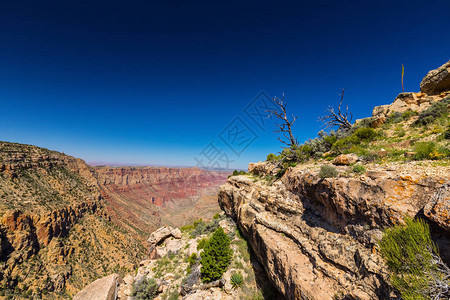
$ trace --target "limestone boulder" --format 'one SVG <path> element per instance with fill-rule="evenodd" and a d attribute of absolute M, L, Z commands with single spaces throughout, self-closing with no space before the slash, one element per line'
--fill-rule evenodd
<path fill-rule="evenodd" d="M 121 280 L 119 274 L 111 274 L 111 275 L 104 277 L 93 282 L 87 286 L 85 288 L 75 295 L 74 300 L 115 300 L 118 292 L 118 287 Z"/>
<path fill-rule="evenodd" d="M 420 84 L 420 88 L 421 92 L 431 95 L 439 94 L 439 93 L 450 90 L 450 61 L 449 61 L 438 68 L 434 70 L 429 71 Z"/>
<path fill-rule="evenodd" d="M 181 233 L 180 229 L 176 228 L 176 229 L 170 226 L 164 226 L 151 233 L 150 238 L 149 236 L 148 242 L 152 245 L 157 245 L 162 243 L 166 239 L 172 236 L 178 239 L 181 238 Z"/>
<path fill-rule="evenodd" d="M 333 160 L 333 164 L 336 165 L 350 165 L 356 163 L 359 159 L 357 155 L 355 154 L 343 154 L 339 155 Z"/>
<path fill-rule="evenodd" d="M 274 164 L 270 162 L 266 161 L 262 162 L 261 161 L 257 163 L 249 163 L 248 172 L 254 173 L 256 175 L 276 175 L 277 171 L 277 170 Z"/>

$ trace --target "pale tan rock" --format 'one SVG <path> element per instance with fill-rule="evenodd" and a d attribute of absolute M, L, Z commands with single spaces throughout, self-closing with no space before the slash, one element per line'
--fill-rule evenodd
<path fill-rule="evenodd" d="M 266 161 L 262 162 L 261 161 L 257 163 L 250 163 L 249 166 L 249 172 L 250 172 L 256 175 L 264 174 L 269 175 L 276 175 L 277 171 L 274 164 L 270 162 Z"/>
<path fill-rule="evenodd" d="M 117 294 L 118 288 L 120 281 L 120 276 L 117 274 L 113 274 L 97 280 L 93 282 L 87 286 L 85 288 L 75 295 L 74 300 L 114 300 Z"/>
<path fill-rule="evenodd" d="M 355 154 L 343 154 L 339 155 L 333 160 L 333 164 L 336 165 L 350 165 L 356 163 L 359 159 L 357 155 Z"/>
<path fill-rule="evenodd" d="M 450 60 L 448 62 L 438 68 L 434 70 L 429 71 L 427 75 L 425 76 L 420 84 L 420 91 L 429 95 L 433 95 L 441 93 L 441 92 L 450 90 Z"/>
<path fill-rule="evenodd" d="M 384 124 L 386 119 L 386 117 L 382 116 L 380 117 L 378 117 L 374 119 L 371 123 L 371 127 L 373 128 L 377 128 Z"/>
<path fill-rule="evenodd" d="M 177 254 L 184 245 L 182 242 L 182 241 L 175 239 L 170 239 L 166 241 L 166 248 L 165 246 L 167 253 L 171 252 L 169 253 Z"/>

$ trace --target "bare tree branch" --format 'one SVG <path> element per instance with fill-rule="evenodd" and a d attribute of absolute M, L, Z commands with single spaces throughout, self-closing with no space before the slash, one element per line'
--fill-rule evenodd
<path fill-rule="evenodd" d="M 281 124 L 277 123 L 276 125 L 278 129 L 275 130 L 276 133 L 281 133 L 281 137 L 278 135 L 278 140 L 289 147 L 296 146 L 298 143 L 292 132 L 292 126 L 295 122 L 297 118 L 296 116 L 292 115 L 292 120 L 290 121 L 288 117 L 287 111 L 286 109 L 287 103 L 284 99 L 284 93 L 281 99 L 277 97 L 273 98 L 272 100 L 279 109 L 270 109 L 265 111 L 269 113 L 268 117 L 274 116 L 282 122 Z"/>
<path fill-rule="evenodd" d="M 344 114 L 341 110 L 341 108 L 344 96 L 344 89 L 342 89 L 340 95 L 341 97 L 337 113 L 335 111 L 333 106 L 331 106 L 326 110 L 328 114 L 324 116 L 319 118 L 319 122 L 320 121 L 324 123 L 324 128 L 327 129 L 333 127 L 338 126 L 338 129 L 342 129 L 344 130 L 349 129 L 353 126 L 351 123 L 353 116 L 349 111 L 347 105 Z"/>

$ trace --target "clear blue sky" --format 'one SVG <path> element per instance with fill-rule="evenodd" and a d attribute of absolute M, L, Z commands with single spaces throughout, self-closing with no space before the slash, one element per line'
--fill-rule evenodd
<path fill-rule="evenodd" d="M 254 1 L 110 1 L 3 1 L 0 5 L 0 139 L 36 145 L 60 151 L 90 161 L 98 161 L 174 165 L 194 165 L 201 152 L 211 141 L 234 161 L 229 167 L 245 168 L 249 162 L 263 160 L 268 153 L 281 150 L 275 135 L 267 123 L 264 131 L 245 115 L 244 108 L 262 89 L 272 97 L 285 93 L 289 109 L 300 117 L 293 130 L 301 141 L 314 137 L 321 126 L 317 119 L 329 105 L 336 104 L 340 88 L 346 88 L 345 101 L 357 118 L 370 116 L 373 106 L 390 103 L 401 90 L 401 64 L 405 64 L 405 91 L 418 91 L 421 78 L 431 69 L 436 68 L 450 59 L 449 1 Z M 237 155 L 224 144 L 219 135 L 237 116 L 257 135 L 247 148 Z"/>

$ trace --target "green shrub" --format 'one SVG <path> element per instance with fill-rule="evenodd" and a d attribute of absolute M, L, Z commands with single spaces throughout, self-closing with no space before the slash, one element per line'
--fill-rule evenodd
<path fill-rule="evenodd" d="M 416 111 L 408 110 L 404 112 L 403 111 L 402 118 L 403 120 L 407 120 L 411 118 L 412 116 L 416 116 L 418 113 Z"/>
<path fill-rule="evenodd" d="M 399 123 L 400 122 L 403 120 L 403 114 L 399 112 L 393 112 L 387 116 L 385 122 L 385 124 Z"/>
<path fill-rule="evenodd" d="M 450 97 L 448 97 L 436 103 L 435 103 L 425 110 L 423 111 L 419 114 L 419 118 L 414 122 L 414 125 L 426 125 L 431 123 L 435 121 L 435 120 L 448 114 L 448 106 L 450 103 Z"/>
<path fill-rule="evenodd" d="M 239 272 L 240 273 L 235 273 L 231 276 L 230 281 L 233 289 L 235 289 L 240 288 L 243 284 L 243 277 L 241 273 Z"/>
<path fill-rule="evenodd" d="M 214 233 L 207 243 L 201 256 L 201 274 L 203 282 L 211 282 L 220 279 L 227 268 L 230 262 L 232 255 L 232 251 L 230 247 L 230 240 L 221 227 L 219 227 Z"/>
<path fill-rule="evenodd" d="M 273 161 L 278 160 L 278 156 L 272 153 L 271 152 L 268 156 L 267 154 L 267 161 Z"/>
<path fill-rule="evenodd" d="M 365 173 L 366 170 L 364 166 L 360 164 L 355 164 L 352 169 L 353 172 L 356 173 L 360 174 Z"/>
<path fill-rule="evenodd" d="M 200 240 L 199 240 L 197 244 L 197 250 L 199 250 L 204 249 L 204 248 L 206 245 L 208 241 L 208 238 L 204 238 Z"/>
<path fill-rule="evenodd" d="M 353 135 L 360 139 L 361 140 L 371 141 L 372 140 L 376 137 L 376 131 L 372 128 L 368 127 L 364 127 L 356 130 Z"/>
<path fill-rule="evenodd" d="M 200 235 L 204 234 L 208 234 L 214 232 L 219 226 L 219 224 L 220 218 L 213 219 L 211 222 L 206 223 L 201 219 L 194 221 L 193 227 L 195 228 L 191 231 L 191 237 L 194 238 Z"/>
<path fill-rule="evenodd" d="M 443 133 L 444 139 L 450 139 L 450 127 L 448 127 L 446 131 Z"/>
<path fill-rule="evenodd" d="M 364 127 L 371 127 L 372 123 L 373 123 L 374 119 L 373 117 L 369 117 L 367 118 L 361 119 L 356 126 L 359 128 Z"/>
<path fill-rule="evenodd" d="M 246 175 L 247 173 L 246 171 L 240 170 L 242 171 L 234 170 L 232 174 L 233 176 L 242 175 Z"/>
<path fill-rule="evenodd" d="M 443 290 L 450 282 L 450 272 L 441 259 L 438 254 L 438 249 L 434 242 L 432 241 L 427 223 L 423 220 L 419 219 L 418 220 L 406 219 L 404 226 L 396 226 L 386 230 L 383 237 L 379 243 L 381 255 L 385 258 L 387 264 L 391 272 L 391 283 L 401 294 L 403 299 L 407 300 L 424 299 L 442 299 L 450 296 L 450 291 Z"/>
<path fill-rule="evenodd" d="M 191 266 L 195 264 L 197 260 L 197 253 L 193 252 L 195 253 L 193 253 L 189 256 L 188 261 L 189 265 L 191 265 Z"/>
<path fill-rule="evenodd" d="M 144 278 L 143 280 L 133 285 L 132 297 L 133 296 L 134 296 L 136 300 L 150 300 L 155 298 L 158 293 L 158 286 L 156 282 L 153 278 Z"/>
<path fill-rule="evenodd" d="M 334 166 L 328 165 L 322 165 L 319 172 L 319 177 L 323 179 L 325 178 L 329 178 L 336 177 L 338 174 L 338 172 Z"/>
<path fill-rule="evenodd" d="M 440 159 L 450 155 L 450 150 L 446 148 L 443 147 L 437 148 L 437 145 L 433 142 L 418 142 L 420 143 L 416 143 L 414 148 L 415 152 L 416 152 L 414 157 L 416 160 L 431 159 Z"/>

